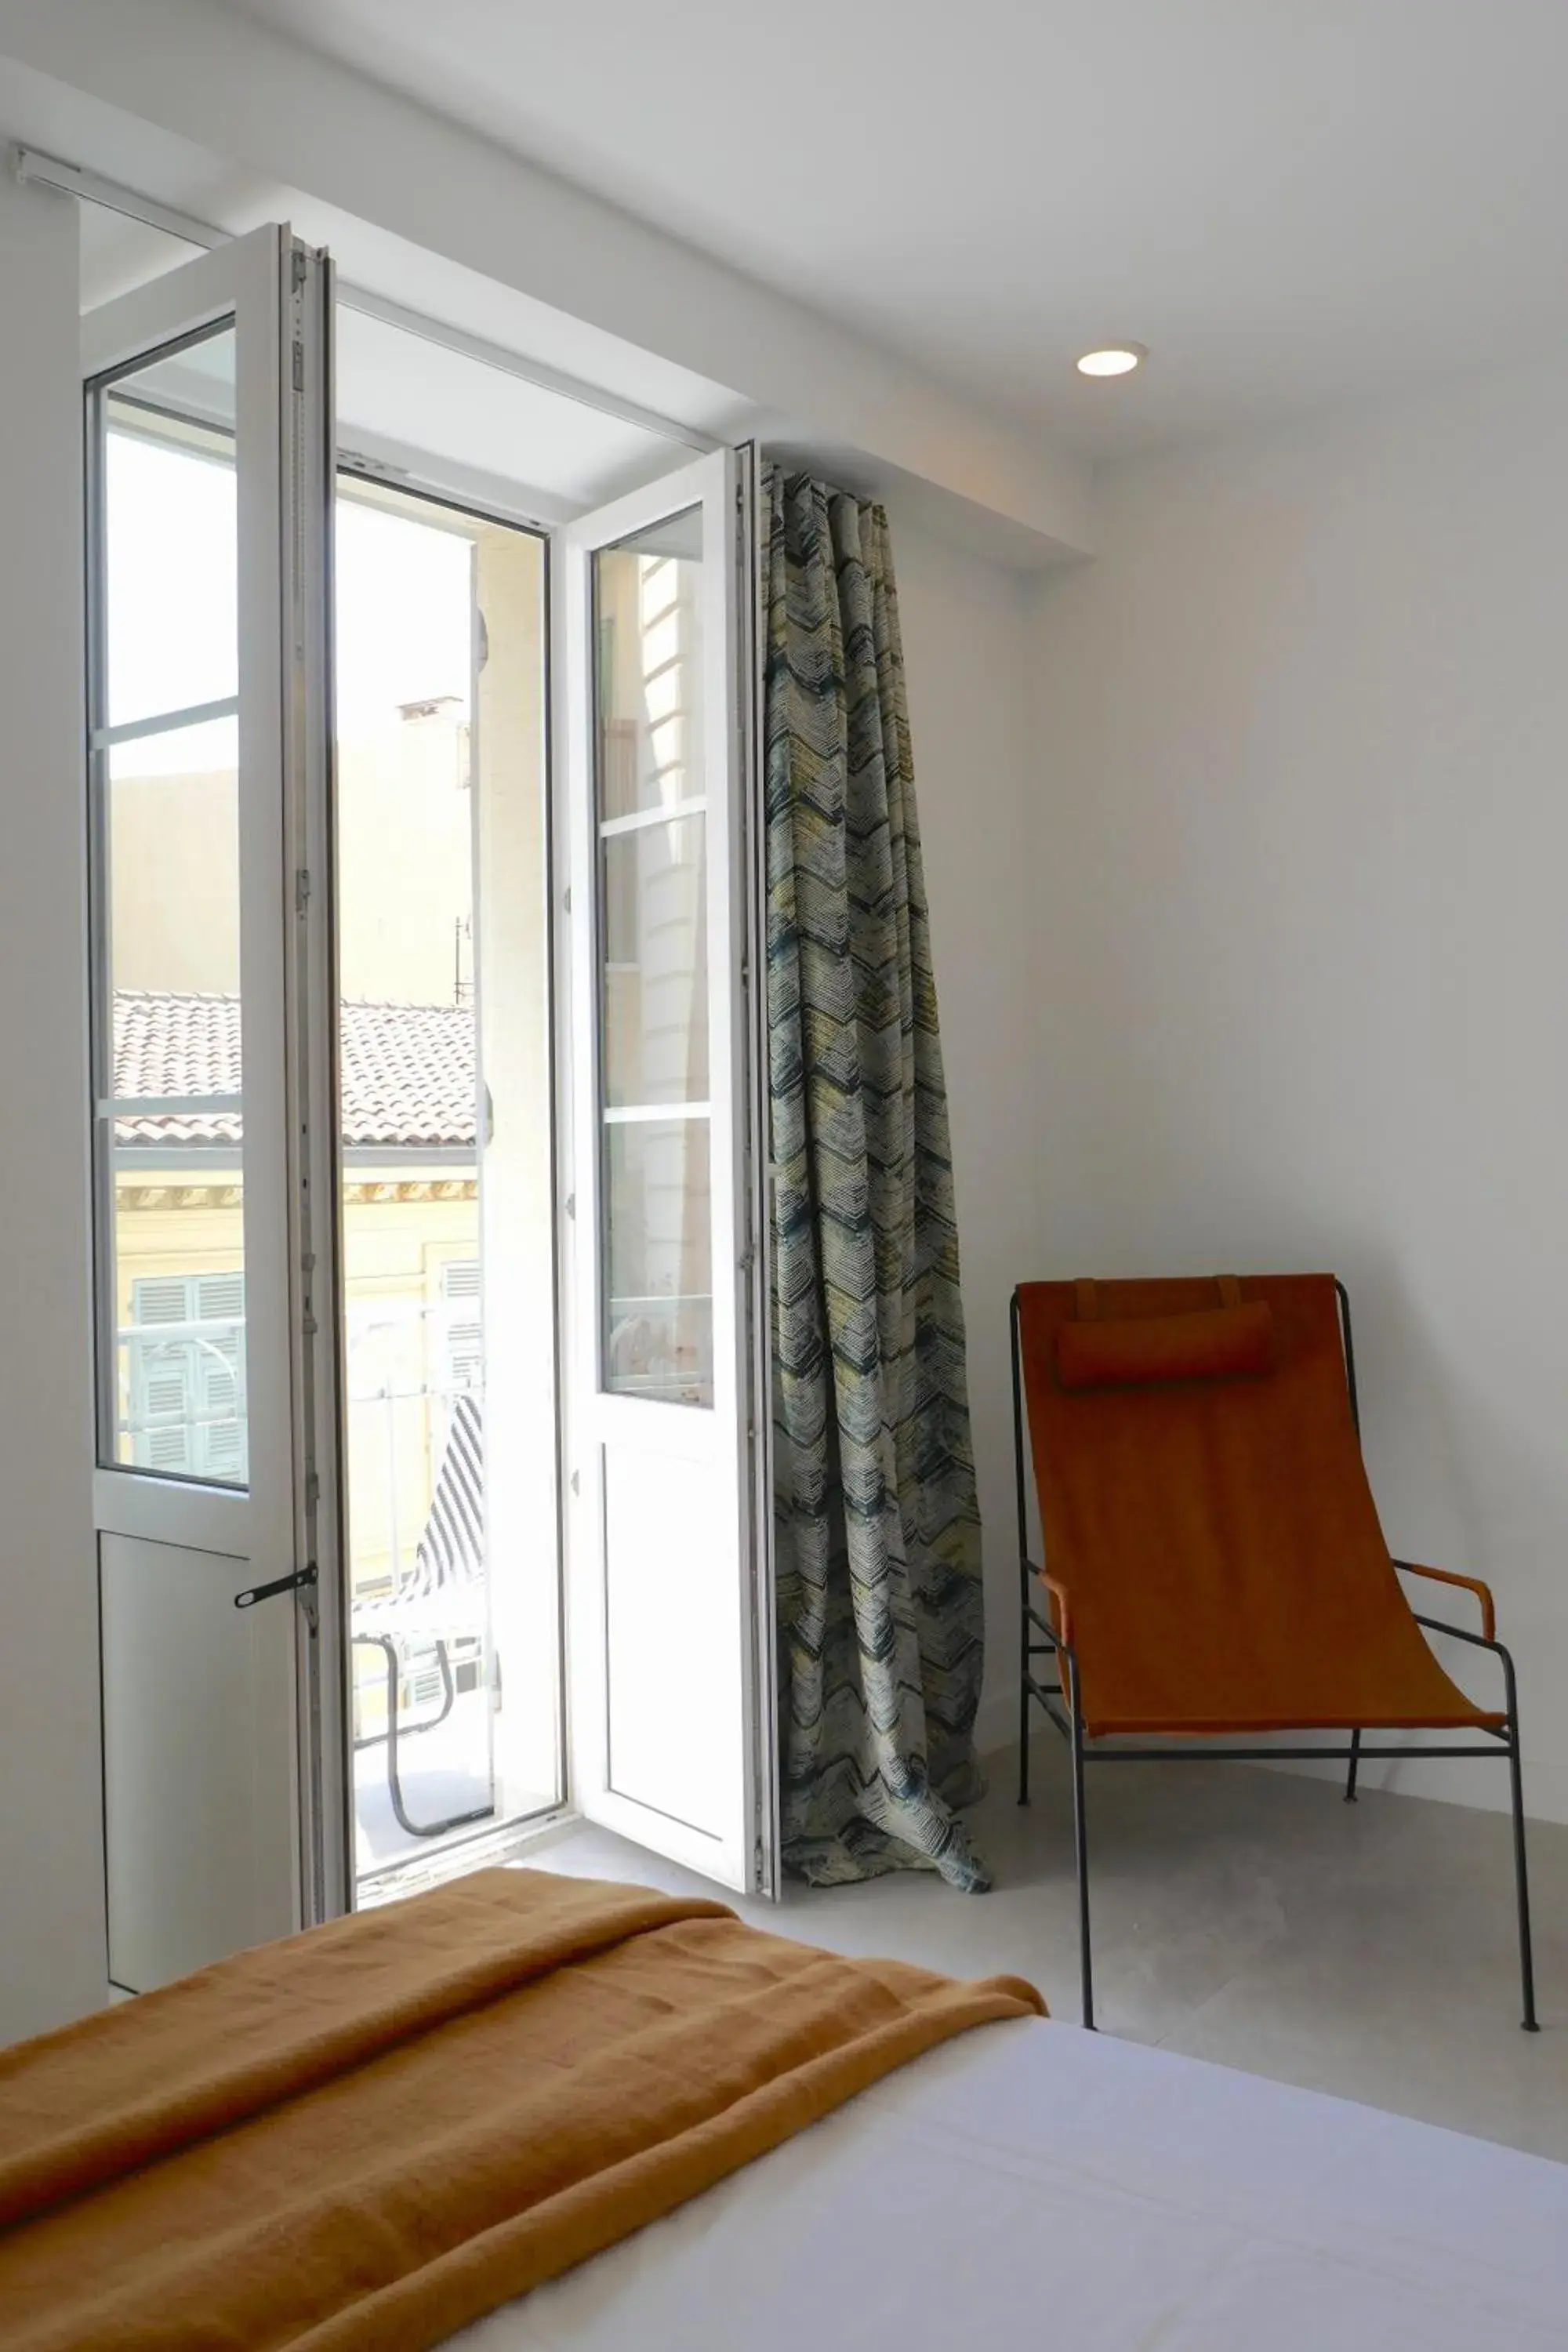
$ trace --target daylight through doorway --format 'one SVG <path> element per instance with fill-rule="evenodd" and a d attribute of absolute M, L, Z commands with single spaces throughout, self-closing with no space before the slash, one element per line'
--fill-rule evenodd
<path fill-rule="evenodd" d="M 355 1867 L 362 1901 L 409 1865 L 451 1866 L 453 1849 L 553 1808 L 562 1797 L 545 739 L 545 549 L 532 532 L 344 473 L 336 511 L 337 806 L 342 1310 Z"/>

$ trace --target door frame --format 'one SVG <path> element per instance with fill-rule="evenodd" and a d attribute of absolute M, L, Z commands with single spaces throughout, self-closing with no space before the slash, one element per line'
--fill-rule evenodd
<path fill-rule="evenodd" d="M 339 1307 L 343 1246 L 338 948 L 334 537 L 337 466 L 334 341 L 337 283 L 331 254 L 295 244 L 287 331 L 293 337 L 296 402 L 283 448 L 295 557 L 280 578 L 286 659 L 293 677 L 287 696 L 283 869 L 292 882 L 291 943 L 285 971 L 289 1134 L 289 1169 L 295 1293 L 291 1305 L 297 1557 L 317 1570 L 296 1616 L 303 1705 L 299 1720 L 302 1926 L 320 1924 L 352 1908 L 354 1830 L 352 1734 L 348 1703 L 349 1639 L 344 1433 L 344 1335 Z"/>
<path fill-rule="evenodd" d="M 561 1317 L 566 1253 L 562 1233 L 563 964 L 555 877 L 560 830 L 554 775 L 553 530 L 519 503 L 473 496 L 445 479 L 438 467 L 401 466 L 393 482 L 358 448 L 333 452 L 333 486 L 345 478 L 372 493 L 383 489 L 480 526 L 496 528 L 537 543 L 541 566 L 540 647 L 543 711 L 540 744 L 543 877 L 539 907 L 543 924 L 551 1265 L 553 1497 L 551 1659 L 556 1798 L 536 1812 L 472 1826 L 360 1871 L 357 1866 L 353 1752 L 348 1750 L 343 1908 L 370 1907 L 479 1869 L 509 1864 L 534 1845 L 549 1843 L 573 1819 L 567 1735 L 565 1630 L 563 1442 L 564 1328 Z M 484 753 L 479 697 L 475 691 L 471 718 L 477 796 L 473 845 L 475 873 L 473 942 L 480 1083 L 475 1112 L 482 1138 L 487 1092 L 483 1066 L 485 932 L 480 873 L 489 825 L 483 793 Z M 341 1370 L 340 1421 L 332 1441 L 342 1448 L 341 1546 L 343 1567 L 342 1666 L 334 1685 L 343 1715 L 344 1740 L 352 1739 L 352 1555 L 349 1528 L 347 1369 Z M 346 1349 L 347 1323 L 341 1273 L 344 1265 L 342 1170 L 333 1171 L 340 1251 L 332 1307 L 340 1360 Z M 484 1145 L 479 1153 L 481 1263 L 485 1254 Z M 334 916 L 339 904 L 336 870 L 330 893 Z"/>
<path fill-rule="evenodd" d="M 560 1083 L 563 1383 L 561 1396 L 569 1801 L 582 1816 L 744 1893 L 775 1894 L 778 1848 L 765 1191 L 765 1009 L 757 672 L 761 639 L 755 449 L 750 445 L 701 457 L 556 530 L 552 562 L 552 760 L 560 908 L 557 1035 Z M 593 1465 L 606 1433 L 690 1442 L 701 1408 L 609 1394 L 601 1386 L 600 935 L 591 558 L 598 551 L 700 503 L 705 520 L 704 629 L 705 849 L 723 880 L 721 925 L 709 894 L 710 1181 L 712 1194 L 715 1401 L 709 1416 L 716 1464 L 726 1456 L 741 1553 L 733 1630 L 742 1748 L 741 1822 L 721 1840 L 621 1793 L 610 1784 L 603 1487 Z M 721 1429 L 720 1370 L 728 1357 L 731 1428 Z"/>
<path fill-rule="evenodd" d="M 773 1372 L 772 1318 L 773 1246 L 768 980 L 768 864 L 765 686 L 769 599 L 768 508 L 762 452 L 754 441 L 737 448 L 736 641 L 739 764 L 736 824 L 742 877 L 746 1148 L 742 1186 L 752 1250 L 751 1349 L 747 1416 L 752 1434 L 752 1572 L 753 1809 L 758 1826 L 752 1892 L 773 1902 L 781 1897 L 782 1846 Z"/>

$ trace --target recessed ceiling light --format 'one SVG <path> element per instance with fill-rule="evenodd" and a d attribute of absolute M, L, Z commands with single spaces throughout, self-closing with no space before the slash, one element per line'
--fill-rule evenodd
<path fill-rule="evenodd" d="M 1079 372 L 1090 377 L 1110 377 L 1127 374 L 1137 369 L 1148 355 L 1146 347 L 1137 342 L 1124 342 L 1089 351 L 1079 356 L 1075 364 Z"/>

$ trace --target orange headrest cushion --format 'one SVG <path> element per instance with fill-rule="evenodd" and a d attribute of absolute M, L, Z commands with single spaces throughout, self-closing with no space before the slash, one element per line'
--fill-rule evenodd
<path fill-rule="evenodd" d="M 1275 1359 L 1274 1324 L 1270 1305 L 1258 1301 L 1240 1306 L 1173 1316 L 1068 1321 L 1058 1326 L 1056 1338 L 1057 1373 L 1063 1389 L 1073 1390 L 1261 1375 L 1272 1370 Z"/>

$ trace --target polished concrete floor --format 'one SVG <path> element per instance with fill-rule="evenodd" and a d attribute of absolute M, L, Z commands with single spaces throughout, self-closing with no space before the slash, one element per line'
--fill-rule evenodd
<path fill-rule="evenodd" d="M 1335 1786 L 1260 1768 L 1126 1764 L 1089 1776 L 1098 2022 L 1104 2031 L 1354 2099 L 1568 2161 L 1568 1827 L 1533 1823 L 1530 1838 L 1541 2033 L 1521 2032 L 1510 1841 L 1505 1815 L 1369 1791 L 1347 1807 Z M 1034 1803 L 1016 1808 L 1013 1756 L 990 1759 L 991 1791 L 971 1815 L 975 1840 L 995 1873 L 992 1894 L 967 1897 L 919 1873 L 827 1891 L 790 1886 L 782 1906 L 742 1905 L 756 1924 L 852 1953 L 888 1953 L 962 1976 L 1013 1971 L 1037 1982 L 1057 2018 L 1079 2017 L 1077 1930 L 1066 1759 L 1051 1737 L 1034 1744 Z M 605 1832 L 579 1824 L 530 1855 L 539 1867 L 697 1889 L 703 1883 Z"/>

